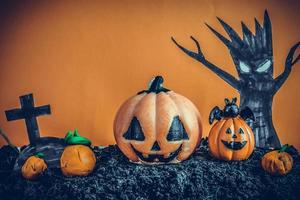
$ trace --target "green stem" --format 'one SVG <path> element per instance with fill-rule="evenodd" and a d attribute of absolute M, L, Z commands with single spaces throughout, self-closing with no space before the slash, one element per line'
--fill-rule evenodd
<path fill-rule="evenodd" d="M 73 130 L 75 131 L 69 131 L 66 135 L 64 140 L 65 140 L 67 144 L 71 145 L 80 144 L 89 146 L 91 145 L 91 141 L 88 139 L 84 137 L 80 136 L 80 134 L 79 134 L 77 129 Z"/>
<path fill-rule="evenodd" d="M 35 155 L 35 156 L 39 158 L 44 158 L 44 154 L 40 152 Z"/>
<path fill-rule="evenodd" d="M 281 153 L 286 151 L 291 145 L 287 144 L 286 144 L 281 147 L 281 149 L 277 152 Z"/>

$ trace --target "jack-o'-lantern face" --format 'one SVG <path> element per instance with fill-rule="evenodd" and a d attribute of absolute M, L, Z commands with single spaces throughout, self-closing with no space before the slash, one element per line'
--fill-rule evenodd
<path fill-rule="evenodd" d="M 226 160 L 243 160 L 248 158 L 251 154 L 254 148 L 254 137 L 253 133 L 251 129 L 242 118 L 238 117 L 233 118 L 226 118 L 222 119 L 215 124 L 212 128 L 209 134 L 209 145 L 210 151 L 215 158 Z"/>
<path fill-rule="evenodd" d="M 179 153 L 182 149 L 182 144 L 184 141 L 188 142 L 189 138 L 178 116 L 174 117 L 168 132 L 166 134 L 162 134 L 162 138 L 156 138 L 151 137 L 145 138 L 145 135 L 137 118 L 135 116 L 133 119 L 128 130 L 123 136 L 127 140 L 129 140 L 132 147 L 136 154 L 142 161 L 149 162 L 164 162 L 164 163 L 172 161 L 177 157 Z M 151 146 L 147 151 L 143 151 L 144 147 L 143 141 Z M 161 146 L 164 146 L 166 149 L 162 150 Z M 142 148 L 142 151 L 137 150 Z M 154 143 L 151 145 L 149 144 Z"/>
<path fill-rule="evenodd" d="M 195 149 L 200 140 L 202 131 L 202 126 L 199 113 L 193 104 L 187 98 L 161 87 L 162 77 L 156 77 L 152 83 L 150 89 L 139 93 L 125 102 L 119 110 L 115 119 L 114 128 L 115 138 L 120 149 L 132 162 L 152 163 L 175 163 L 187 159 Z"/>

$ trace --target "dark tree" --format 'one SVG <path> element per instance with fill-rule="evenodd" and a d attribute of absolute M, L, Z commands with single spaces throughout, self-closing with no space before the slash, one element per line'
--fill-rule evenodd
<path fill-rule="evenodd" d="M 211 31 L 226 45 L 229 50 L 239 76 L 239 79 L 224 71 L 206 59 L 203 54 L 197 40 L 191 36 L 197 47 L 197 53 L 189 50 L 182 46 L 172 37 L 172 41 L 185 53 L 198 61 L 212 71 L 237 90 L 240 94 L 240 107 L 244 108 L 248 106 L 254 113 L 256 121 L 247 121 L 254 131 L 256 146 L 259 147 L 266 148 L 273 147 L 277 148 L 281 146 L 280 142 L 273 125 L 272 118 L 272 106 L 273 98 L 276 93 L 281 87 L 286 80 L 290 73 L 294 64 L 300 59 L 300 55 L 293 59 L 296 50 L 300 44 L 300 41 L 291 48 L 287 56 L 285 64 L 285 68 L 282 74 L 275 78 L 273 76 L 273 58 L 272 37 L 271 22 L 267 12 L 265 10 L 263 26 L 255 19 L 255 34 L 252 33 L 242 21 L 242 25 L 243 39 L 226 23 L 222 19 L 217 18 L 229 36 L 230 40 L 223 36 L 210 26 L 206 24 Z"/>

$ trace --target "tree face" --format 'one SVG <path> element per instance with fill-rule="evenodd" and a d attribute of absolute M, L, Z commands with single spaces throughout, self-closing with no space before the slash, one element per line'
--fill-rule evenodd
<path fill-rule="evenodd" d="M 255 91 L 266 92 L 273 90 L 274 85 L 273 80 L 274 82 L 273 75 L 273 58 L 268 56 L 266 56 L 259 58 L 252 57 L 239 59 L 240 58 L 232 53 L 231 54 L 233 60 L 239 76 L 241 89 L 252 91 L 255 90 Z"/>
<path fill-rule="evenodd" d="M 252 74 L 254 74 L 257 76 L 261 76 L 267 79 L 273 78 L 273 59 L 272 57 L 268 57 L 258 58 L 260 59 L 249 57 L 251 58 L 240 58 L 237 56 L 231 53 L 234 63 L 239 74 L 239 76 L 244 76 L 246 77 Z"/>

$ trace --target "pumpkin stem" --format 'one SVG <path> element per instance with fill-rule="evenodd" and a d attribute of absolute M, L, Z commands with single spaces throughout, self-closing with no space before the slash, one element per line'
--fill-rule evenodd
<path fill-rule="evenodd" d="M 152 82 L 151 83 L 149 90 L 151 92 L 157 92 L 162 88 L 162 84 L 164 80 L 162 76 L 156 76 Z"/>
<path fill-rule="evenodd" d="M 64 139 L 67 144 L 72 145 L 78 145 L 80 144 L 89 146 L 91 145 L 91 141 L 88 139 L 84 137 L 80 136 L 80 134 L 79 134 L 77 129 L 73 130 L 75 131 L 68 131 L 68 132 L 65 137 Z"/>
<path fill-rule="evenodd" d="M 39 158 L 44 158 L 44 154 L 40 152 L 35 155 L 35 156 Z"/>
<path fill-rule="evenodd" d="M 164 81 L 163 77 L 161 76 L 157 76 L 150 82 L 150 86 L 148 90 L 142 92 L 152 93 L 150 92 L 154 92 L 157 93 L 162 92 L 166 92 L 171 91 L 167 89 L 162 86 L 162 85 Z"/>
<path fill-rule="evenodd" d="M 281 153 L 286 151 L 291 145 L 287 144 L 286 144 L 281 147 L 281 149 L 277 152 Z"/>

